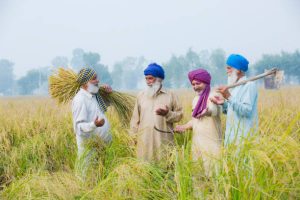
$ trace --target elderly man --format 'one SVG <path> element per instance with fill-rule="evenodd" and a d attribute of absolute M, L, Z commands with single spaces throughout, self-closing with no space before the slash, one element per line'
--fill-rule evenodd
<path fill-rule="evenodd" d="M 72 102 L 73 125 L 76 135 L 77 144 L 78 150 L 78 157 L 82 156 L 85 150 L 84 146 L 87 139 L 93 136 L 99 136 L 103 141 L 107 143 L 111 141 L 112 137 L 110 133 L 110 126 L 105 114 L 107 108 L 104 101 L 98 93 L 99 89 L 99 81 L 96 73 L 93 69 L 89 68 L 84 68 L 79 71 L 77 82 L 82 86 L 78 92 L 75 96 Z M 105 89 L 108 93 L 112 91 L 109 85 L 104 85 Z"/>
<path fill-rule="evenodd" d="M 256 85 L 254 82 L 250 82 L 236 87 L 230 91 L 226 86 L 220 86 L 217 90 L 224 98 L 212 97 L 211 100 L 216 104 L 223 106 L 223 111 L 227 116 L 226 122 L 225 143 L 226 145 L 232 143 L 238 142 L 242 139 L 246 137 L 250 134 L 257 130 L 258 122 L 257 105 L 258 93 Z M 239 54 L 233 54 L 228 57 L 226 64 L 227 64 L 228 85 L 242 81 L 246 79 L 245 73 L 247 72 L 249 63 L 247 59 Z"/>
<path fill-rule="evenodd" d="M 137 157 L 144 160 L 149 161 L 153 160 L 157 161 L 165 157 L 168 148 L 174 144 L 173 123 L 180 121 L 183 115 L 182 108 L 177 97 L 174 93 L 163 88 L 163 80 L 165 76 L 163 68 L 155 63 L 148 66 L 144 71 L 144 73 L 147 85 L 147 89 L 138 94 L 136 102 L 131 121 L 131 134 L 136 135 L 137 137 Z"/>
<path fill-rule="evenodd" d="M 200 158 L 203 160 L 204 167 L 207 174 L 209 174 L 211 166 L 212 160 L 216 158 L 219 154 L 222 146 L 222 138 L 221 121 L 220 117 L 221 113 L 221 107 L 216 105 L 209 100 L 209 96 L 213 96 L 217 94 L 212 92 L 210 87 L 211 77 L 207 71 L 203 69 L 198 69 L 192 71 L 188 73 L 188 77 L 192 85 L 194 90 L 197 94 L 193 101 L 192 106 L 193 109 L 192 114 L 192 119 L 187 123 L 183 125 L 177 125 L 175 129 L 178 132 L 183 132 L 189 129 L 193 129 L 192 146 L 192 157 L 195 162 Z"/>

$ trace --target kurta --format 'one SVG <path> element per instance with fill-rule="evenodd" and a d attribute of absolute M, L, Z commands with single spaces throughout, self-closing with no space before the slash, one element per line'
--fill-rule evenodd
<path fill-rule="evenodd" d="M 202 157 L 204 166 L 206 172 L 209 172 L 210 165 L 212 160 L 218 157 L 222 146 L 222 134 L 221 119 L 220 117 L 222 108 L 219 106 L 211 102 L 208 97 L 207 105 L 208 109 L 211 113 L 211 116 L 205 116 L 199 119 L 195 118 L 192 118 L 193 135 L 192 140 L 192 157 L 195 162 Z M 198 101 L 199 97 L 200 96 L 196 96 L 193 101 L 192 108 L 194 109 Z M 209 97 L 216 95 L 212 91 Z"/>
<path fill-rule="evenodd" d="M 98 136 L 106 142 L 110 142 L 112 139 L 110 132 L 110 125 L 108 120 L 104 114 L 101 110 L 97 102 L 95 95 L 90 94 L 89 92 L 81 88 L 74 98 L 72 102 L 73 125 L 76 136 L 77 143 L 78 149 L 78 155 L 82 154 L 84 150 L 84 141 L 94 135 Z M 106 121 L 102 127 L 97 127 L 94 123 L 97 115 L 100 120 L 102 118 Z"/>
<path fill-rule="evenodd" d="M 256 131 L 258 126 L 258 120 L 257 105 L 258 93 L 256 85 L 254 82 L 248 82 L 247 84 L 239 86 L 235 88 L 231 91 L 231 96 L 228 101 L 224 103 L 223 108 L 224 113 L 227 114 L 226 124 L 225 139 L 225 144 L 229 144 L 237 140 L 237 142 Z M 242 81 L 246 79 L 245 76 L 238 81 Z"/>
<path fill-rule="evenodd" d="M 137 136 L 137 157 L 141 159 L 149 161 L 154 160 L 159 160 L 164 157 L 164 153 L 167 152 L 166 150 L 174 145 L 173 123 L 180 121 L 183 116 L 183 112 L 182 107 L 177 96 L 173 92 L 166 90 L 162 88 L 155 97 L 151 98 L 147 96 L 145 90 L 138 94 L 130 125 L 131 127 L 130 133 Z M 168 106 L 169 110 L 168 114 L 165 116 L 156 115 L 155 110 L 160 107 L 163 108 L 164 105 Z"/>

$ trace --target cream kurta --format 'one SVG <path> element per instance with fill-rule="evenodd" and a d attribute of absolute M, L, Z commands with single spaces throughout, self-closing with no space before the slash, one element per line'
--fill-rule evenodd
<path fill-rule="evenodd" d="M 192 143 L 192 156 L 194 161 L 195 161 L 202 157 L 204 166 L 207 173 L 209 172 L 209 168 L 212 159 L 216 158 L 219 154 L 221 149 L 222 143 L 222 136 L 221 121 L 220 117 L 221 113 L 221 107 L 214 104 L 208 99 L 208 108 L 211 112 L 211 116 L 205 116 L 199 119 L 193 118 L 192 119 L 193 134 Z M 199 97 L 200 96 L 196 96 L 193 101 L 192 106 L 193 110 L 198 102 Z M 216 95 L 215 93 L 210 93 L 210 97 Z"/>
<path fill-rule="evenodd" d="M 170 132 L 173 128 L 173 123 L 180 121 L 183 115 L 182 107 L 179 102 L 178 98 L 173 92 L 161 89 L 155 97 L 151 98 L 147 96 L 145 91 L 143 91 L 138 95 L 132 117 L 131 122 L 131 134 L 137 135 L 137 157 L 141 159 L 149 161 L 153 159 L 155 160 L 159 160 L 163 157 L 162 154 L 166 149 L 174 144 L 174 137 L 173 133 L 166 133 L 157 131 L 154 127 L 158 129 L 163 131 Z M 158 107 L 162 107 L 163 105 L 167 105 L 169 109 L 168 115 L 164 116 L 160 116 L 155 113 L 155 111 Z"/>

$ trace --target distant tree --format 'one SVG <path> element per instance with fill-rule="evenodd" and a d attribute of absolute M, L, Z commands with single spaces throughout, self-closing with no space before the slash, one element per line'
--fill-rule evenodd
<path fill-rule="evenodd" d="M 14 63 L 13 63 L 6 59 L 1 59 L 0 62 L 0 93 L 2 93 L 6 95 L 12 94 L 12 89 L 14 82 L 13 69 Z"/>
<path fill-rule="evenodd" d="M 127 57 L 127 58 L 114 64 L 112 72 L 112 77 L 114 81 L 113 87 L 115 88 L 122 89 L 137 89 L 140 82 L 144 80 L 143 70 L 147 67 L 147 62 L 144 57 Z"/>
<path fill-rule="evenodd" d="M 29 71 L 28 71 L 26 75 L 20 78 L 17 82 L 19 90 L 19 94 L 24 95 L 32 95 L 34 91 L 40 87 L 41 87 L 44 82 L 47 82 L 47 75 L 48 74 L 44 73 L 44 70 L 38 69 L 34 69 Z"/>
<path fill-rule="evenodd" d="M 188 72 L 199 68 L 205 68 L 205 63 L 204 65 L 201 61 L 201 57 L 194 51 L 190 48 L 185 55 L 177 56 L 173 55 L 167 63 L 165 63 L 166 78 L 165 82 L 166 87 L 179 88 L 186 87 L 190 87 L 190 84 L 188 78 Z"/>
<path fill-rule="evenodd" d="M 211 52 L 209 60 L 210 60 L 210 63 L 208 71 L 210 71 L 212 78 L 212 85 L 221 84 L 225 84 L 227 79 L 225 67 L 225 58 L 226 55 L 224 50 L 220 49 L 216 49 Z"/>
<path fill-rule="evenodd" d="M 90 67 L 94 69 L 95 69 L 100 80 L 100 82 L 112 85 L 113 83 L 113 81 L 110 73 L 107 66 L 104 65 L 100 63 L 101 59 L 101 57 L 98 53 L 92 52 L 86 52 L 82 49 L 78 48 L 73 50 L 73 56 L 71 60 L 71 66 L 77 71 L 84 67 Z"/>
<path fill-rule="evenodd" d="M 268 54 L 264 54 L 261 59 L 254 64 L 254 67 L 256 71 L 256 73 L 263 73 L 265 69 L 269 69 L 275 67 L 279 68 L 280 70 L 284 70 L 285 78 L 286 82 L 293 84 L 299 84 L 300 80 L 300 54 L 299 50 L 297 50 L 293 53 L 283 52 L 280 53 L 282 54 L 274 54 L 272 55 Z"/>
<path fill-rule="evenodd" d="M 95 66 L 99 61 L 100 63 L 100 55 L 98 53 L 88 52 L 86 53 L 84 53 L 83 56 L 83 60 L 85 65 L 91 67 Z"/>
<path fill-rule="evenodd" d="M 97 73 L 98 77 L 99 81 L 100 79 L 100 84 L 103 83 L 111 85 L 113 84 L 113 81 L 111 76 L 108 70 L 108 67 L 102 64 L 95 64 L 93 67 Z"/>

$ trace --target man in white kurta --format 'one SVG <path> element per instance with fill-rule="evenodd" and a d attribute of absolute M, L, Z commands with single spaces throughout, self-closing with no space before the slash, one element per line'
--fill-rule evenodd
<path fill-rule="evenodd" d="M 90 68 L 83 68 L 79 73 L 78 78 L 78 82 L 81 84 L 81 88 L 75 96 L 72 102 L 73 126 L 76 134 L 76 138 L 78 150 L 78 154 L 79 158 L 84 152 L 85 148 L 85 142 L 90 138 L 95 136 L 100 137 L 103 141 L 107 143 L 111 141 L 112 137 L 110 133 L 110 127 L 109 122 L 106 117 L 104 113 L 106 109 L 104 102 L 101 97 L 98 96 L 99 86 L 98 87 L 99 81 L 96 72 Z M 111 88 L 109 86 L 105 86 L 107 92 L 111 92 Z"/>
<path fill-rule="evenodd" d="M 164 72 L 161 66 L 154 63 L 149 65 L 144 72 L 148 88 L 138 94 L 136 102 L 131 121 L 131 134 L 137 137 L 137 158 L 148 161 L 158 161 L 162 159 L 166 159 L 167 154 L 174 144 L 173 123 L 180 121 L 183 115 L 182 108 L 177 97 L 174 93 L 163 88 L 162 81 L 164 78 Z"/>
<path fill-rule="evenodd" d="M 78 150 L 78 154 L 81 155 L 84 151 L 84 142 L 89 138 L 93 136 L 98 136 L 106 142 L 110 142 L 112 138 L 110 132 L 110 125 L 106 117 L 103 112 L 99 108 L 96 98 L 96 96 L 85 90 L 81 88 L 74 98 L 72 104 L 73 121 L 73 125 L 76 135 L 77 144 Z M 100 127 L 98 127 L 94 124 L 97 117 L 100 119 L 104 119 L 105 123 Z"/>

